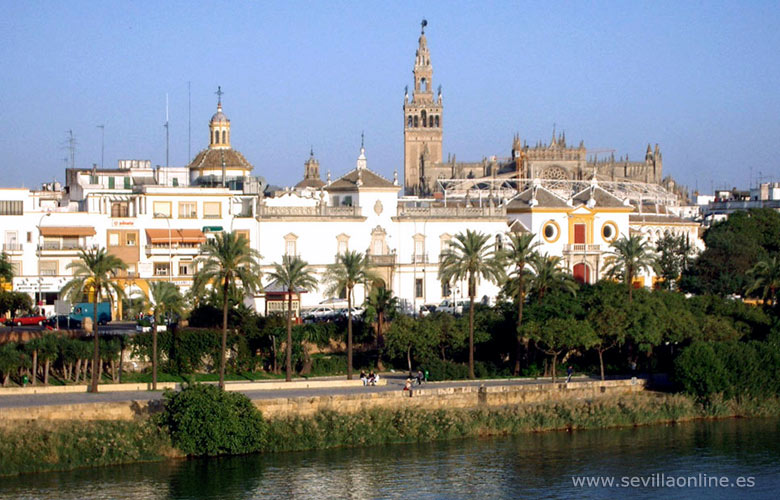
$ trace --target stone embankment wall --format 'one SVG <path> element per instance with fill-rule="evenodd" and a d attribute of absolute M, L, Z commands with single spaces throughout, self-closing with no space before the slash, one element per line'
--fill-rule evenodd
<path fill-rule="evenodd" d="M 616 396 L 645 390 L 646 381 L 642 379 L 572 382 L 568 384 L 542 384 L 479 386 L 475 385 L 452 388 L 437 388 L 434 383 L 414 391 L 411 398 L 406 392 L 398 390 L 383 392 L 370 392 L 345 395 L 331 395 L 285 398 L 270 398 L 254 400 L 254 404 L 262 411 L 264 416 L 272 418 L 296 415 L 307 416 L 324 410 L 345 413 L 352 413 L 375 409 L 400 409 L 404 408 L 445 409 L 491 407 L 532 403 L 593 399 L 605 396 Z M 146 417 L 161 410 L 161 401 L 132 401 L 128 402 L 76 404 L 2 409 L 2 422 L 37 419 L 48 420 L 130 420 Z"/>

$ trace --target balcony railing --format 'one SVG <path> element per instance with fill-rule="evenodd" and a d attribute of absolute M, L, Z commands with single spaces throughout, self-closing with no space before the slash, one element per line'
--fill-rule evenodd
<path fill-rule="evenodd" d="M 503 207 L 490 206 L 476 207 L 452 206 L 448 207 L 420 207 L 400 205 L 398 208 L 398 217 L 432 218 L 448 218 L 452 217 L 463 218 L 506 217 L 506 209 Z"/>
<path fill-rule="evenodd" d="M 258 217 L 318 217 L 322 216 L 339 217 L 358 217 L 362 215 L 361 207 L 357 206 L 309 206 L 287 207 L 265 206 L 260 206 L 258 212 Z"/>
<path fill-rule="evenodd" d="M 414 264 L 424 264 L 429 262 L 428 254 L 426 253 L 413 253 L 411 256 L 411 262 Z"/>
<path fill-rule="evenodd" d="M 200 251 L 200 243 L 174 243 L 169 249 L 169 245 L 167 243 L 157 244 L 146 244 L 145 249 L 146 253 L 152 255 L 166 255 L 170 254 L 181 255 L 197 255 Z"/>
<path fill-rule="evenodd" d="M 93 245 L 85 244 L 77 242 L 58 242 L 45 242 L 41 245 L 38 245 L 37 247 L 39 251 L 77 251 L 91 249 L 97 249 L 99 245 Z"/>
<path fill-rule="evenodd" d="M 384 254 L 380 255 L 370 254 L 368 256 L 369 264 L 373 266 L 391 266 L 395 265 L 396 259 L 396 254 Z"/>
<path fill-rule="evenodd" d="M 596 244 L 566 244 L 564 247 L 564 253 L 601 253 L 600 245 Z"/>
<path fill-rule="evenodd" d="M 18 252 L 23 250 L 23 244 L 19 243 L 4 243 L 2 249 L 3 247 L 3 251 L 8 252 Z"/>

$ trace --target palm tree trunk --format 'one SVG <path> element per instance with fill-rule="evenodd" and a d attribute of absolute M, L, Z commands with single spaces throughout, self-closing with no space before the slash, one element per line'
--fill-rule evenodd
<path fill-rule="evenodd" d="M 44 367 L 44 386 L 48 386 L 49 376 L 50 362 L 50 358 L 47 357 L 45 360 Z"/>
<path fill-rule="evenodd" d="M 99 291 L 97 286 L 95 286 L 93 304 L 93 336 L 94 340 L 93 347 L 93 357 L 92 374 L 90 392 L 94 393 L 98 393 L 99 373 L 98 367 L 100 363 L 99 352 L 98 323 L 98 307 Z"/>
<path fill-rule="evenodd" d="M 381 357 L 380 343 L 382 334 L 383 326 L 383 318 L 384 314 L 381 310 L 377 315 L 378 324 L 377 327 L 378 328 L 376 338 L 377 362 L 377 371 L 381 371 L 384 369 Z"/>
<path fill-rule="evenodd" d="M 520 293 L 518 299 L 518 309 L 517 332 L 516 357 L 514 371 L 514 375 L 519 375 L 521 364 L 521 357 L 523 356 L 523 352 L 527 352 L 527 340 L 522 336 L 521 331 L 524 300 L 522 270 L 520 268 L 518 276 L 518 284 L 520 289 Z"/>
<path fill-rule="evenodd" d="M 223 323 L 221 345 L 220 363 L 219 372 L 219 388 L 224 390 L 225 386 L 224 377 L 225 373 L 226 353 L 227 322 L 228 318 L 228 278 L 226 275 L 223 285 Z"/>
<path fill-rule="evenodd" d="M 123 373 L 124 350 L 124 338 L 120 336 L 120 355 L 118 371 L 119 371 L 119 383 L 122 383 Z"/>
<path fill-rule="evenodd" d="M 352 294 L 353 290 L 351 286 L 347 288 L 348 308 L 348 325 L 347 348 L 347 379 L 352 381 L 352 310 L 351 312 L 352 304 Z"/>
<path fill-rule="evenodd" d="M 475 379 L 474 362 L 474 313 L 475 287 L 471 284 L 471 280 L 469 280 L 469 296 L 470 300 L 469 309 L 469 379 Z"/>
<path fill-rule="evenodd" d="M 38 353 L 37 349 L 33 350 L 32 369 L 31 385 L 34 386 L 36 385 L 37 372 L 38 358 Z"/>
<path fill-rule="evenodd" d="M 629 302 L 632 302 L 633 290 L 633 277 L 631 272 L 627 271 L 626 275 L 628 284 L 628 288 Z"/>
<path fill-rule="evenodd" d="M 291 334 L 292 322 L 292 295 L 293 291 L 291 287 L 288 291 L 288 301 L 287 324 L 286 358 L 286 381 L 291 381 L 292 365 L 291 359 L 292 357 L 292 338 Z"/>
<path fill-rule="evenodd" d="M 157 390 L 157 376 L 158 352 L 157 342 L 158 344 L 157 331 L 158 321 L 156 317 L 153 322 L 152 331 L 152 371 L 153 369 L 152 378 L 152 390 Z"/>

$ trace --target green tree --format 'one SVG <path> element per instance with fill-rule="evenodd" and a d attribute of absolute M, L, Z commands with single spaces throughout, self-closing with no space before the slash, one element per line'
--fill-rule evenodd
<path fill-rule="evenodd" d="M 490 241 L 490 237 L 483 233 L 467 229 L 465 233 L 458 233 L 441 256 L 439 267 L 439 280 L 443 283 L 451 283 L 455 281 L 466 280 L 470 302 L 469 307 L 469 377 L 474 379 L 474 309 L 477 283 L 482 279 L 497 283 L 502 282 L 505 275 L 503 261 L 500 254 L 496 254 Z"/>
<path fill-rule="evenodd" d="M 175 284 L 165 281 L 147 281 L 149 293 L 145 294 L 140 297 L 142 302 L 141 309 L 145 311 L 150 311 L 154 319 L 152 327 L 152 389 L 157 391 L 158 357 L 158 336 L 157 327 L 164 323 L 164 319 L 169 318 L 174 315 L 179 316 L 184 315 L 185 301 L 179 289 Z"/>
<path fill-rule="evenodd" d="M 680 285 L 684 291 L 698 294 L 709 293 L 724 296 L 742 293 L 750 284 L 750 277 L 746 274 L 758 261 L 780 252 L 780 213 L 770 208 L 734 212 L 726 219 L 713 224 L 703 235 L 706 248 L 693 262 L 689 269 L 684 272 Z"/>
<path fill-rule="evenodd" d="M 780 261 L 776 255 L 769 258 L 763 259 L 756 263 L 747 273 L 752 280 L 746 291 L 748 295 L 756 291 L 760 290 L 762 299 L 770 306 L 777 304 L 777 292 L 780 287 Z"/>
<path fill-rule="evenodd" d="M 7 387 L 9 381 L 12 373 L 16 373 L 23 364 L 24 352 L 19 349 L 16 343 L 12 342 L 9 342 L 0 346 L 0 371 L 3 377 L 2 386 Z"/>
<path fill-rule="evenodd" d="M 287 320 L 286 371 L 286 381 L 291 381 L 292 371 L 292 297 L 294 293 L 298 293 L 300 298 L 300 291 L 310 291 L 316 289 L 317 285 L 317 279 L 306 261 L 297 256 L 284 255 L 281 264 L 277 263 L 274 264 L 274 269 L 269 275 L 272 285 L 280 287 L 287 291 L 288 297 Z"/>
<path fill-rule="evenodd" d="M 540 350 L 552 357 L 552 382 L 556 383 L 557 360 L 560 355 L 579 348 L 588 349 L 598 343 L 598 338 L 588 322 L 572 318 L 552 318 L 544 324 L 539 323 L 535 321 L 526 323 L 524 328 Z"/>
<path fill-rule="evenodd" d="M 348 309 L 347 350 L 347 379 L 352 380 L 353 335 L 352 328 L 352 310 L 354 287 L 361 283 L 372 283 L 380 278 L 370 269 L 368 257 L 360 252 L 349 250 L 337 256 L 336 263 L 329 265 L 324 277 L 325 282 L 327 286 L 326 293 L 332 296 L 346 290 Z"/>
<path fill-rule="evenodd" d="M 691 247 L 685 235 L 677 236 L 667 231 L 656 243 L 655 249 L 657 253 L 656 262 L 659 275 L 662 279 L 662 286 L 667 289 L 672 289 L 684 270 L 688 267 L 691 251 Z"/>
<path fill-rule="evenodd" d="M 409 372 L 412 373 L 412 365 L 413 353 L 416 360 L 420 361 L 432 356 L 438 341 L 437 334 L 433 322 L 423 318 L 416 320 L 408 316 L 401 315 L 392 322 L 385 336 L 385 345 L 388 355 L 392 358 L 405 356 Z"/>
<path fill-rule="evenodd" d="M 208 285 L 221 289 L 223 299 L 223 310 L 222 339 L 220 352 L 219 387 L 224 390 L 224 380 L 226 359 L 228 315 L 230 286 L 235 286 L 237 279 L 241 282 L 245 294 L 252 294 L 257 290 L 262 289 L 261 274 L 259 263 L 260 255 L 257 251 L 251 248 L 247 239 L 235 232 L 217 233 L 215 238 L 209 240 L 201 246 L 201 254 L 196 260 L 199 269 L 196 274 L 193 283 L 194 295 L 202 293 Z"/>
<path fill-rule="evenodd" d="M 655 254 L 643 237 L 639 235 L 631 235 L 627 237 L 625 235 L 620 238 L 611 244 L 611 257 L 607 257 L 608 261 L 606 268 L 606 272 L 607 276 L 615 279 L 621 279 L 626 283 L 628 290 L 629 301 L 633 300 L 633 278 L 643 271 L 657 270 L 656 259 Z"/>
<path fill-rule="evenodd" d="M 517 329 L 514 374 L 518 376 L 520 372 L 521 358 L 528 350 L 529 339 L 521 334 L 522 330 L 523 308 L 526 296 L 529 274 L 529 268 L 534 258 L 537 254 L 536 248 L 541 244 L 537 241 L 533 241 L 536 235 L 532 233 L 510 233 L 508 245 L 504 250 L 504 255 L 508 265 L 513 268 L 504 283 L 503 290 L 506 295 L 517 301 Z"/>
<path fill-rule="evenodd" d="M 563 266 L 563 258 L 556 256 L 552 256 L 546 254 L 537 254 L 532 257 L 531 262 L 533 273 L 530 278 L 529 288 L 532 295 L 536 297 L 537 301 L 541 302 L 546 294 L 551 291 L 558 290 L 575 295 L 577 289 L 577 285 L 570 273 Z"/>
<path fill-rule="evenodd" d="M 381 358 L 381 348 L 382 338 L 385 328 L 385 322 L 388 315 L 392 315 L 396 310 L 398 306 L 398 298 L 394 296 L 393 291 L 384 286 L 376 286 L 372 288 L 366 301 L 366 308 L 365 317 L 376 317 L 376 326 L 375 347 L 377 351 L 377 370 L 380 371 L 384 369 Z"/>
<path fill-rule="evenodd" d="M 113 280 L 119 270 L 124 270 L 128 267 L 121 259 L 108 253 L 105 248 L 80 250 L 78 260 L 66 265 L 72 272 L 74 276 L 63 288 L 61 293 L 72 302 L 79 302 L 84 296 L 91 296 L 93 304 L 93 337 L 94 335 L 92 374 L 90 392 L 98 392 L 98 368 L 100 363 L 98 325 L 98 305 L 104 297 L 111 301 L 112 294 L 117 296 L 117 300 L 122 300 L 124 293 L 122 287 Z"/>
<path fill-rule="evenodd" d="M 0 255 L 0 281 L 4 281 L 9 283 L 12 282 L 13 276 L 13 269 L 8 255 L 3 251 Z"/>
<path fill-rule="evenodd" d="M 625 341 L 632 324 L 631 310 L 621 286 L 611 281 L 600 281 L 595 286 L 586 288 L 586 294 L 582 298 L 587 320 L 597 334 L 593 347 L 599 357 L 601 380 L 605 380 L 605 371 L 603 357 L 604 353 L 616 347 L 620 347 Z"/>

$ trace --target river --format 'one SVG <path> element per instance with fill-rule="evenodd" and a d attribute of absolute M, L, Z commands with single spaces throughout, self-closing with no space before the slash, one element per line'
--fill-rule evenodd
<path fill-rule="evenodd" d="M 744 498 L 777 498 L 780 490 L 780 419 L 754 419 L 713 421 L 624 429 L 544 433 L 420 444 L 393 445 L 361 449 L 341 449 L 213 459 L 171 461 L 0 478 L 0 498 L 71 499 L 255 499 L 278 498 L 468 498 L 489 499 L 520 498 Z M 592 477 L 627 485 L 629 487 L 577 486 L 573 482 Z M 714 486 L 719 480 L 729 485 Z"/>

